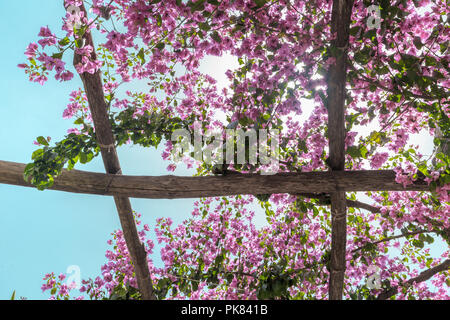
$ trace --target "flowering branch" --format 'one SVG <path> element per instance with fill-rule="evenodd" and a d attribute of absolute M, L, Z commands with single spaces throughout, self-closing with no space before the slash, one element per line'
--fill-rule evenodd
<path fill-rule="evenodd" d="M 408 280 L 404 283 L 398 286 L 393 287 L 377 296 L 377 300 L 386 300 L 396 295 L 399 289 L 403 288 L 407 288 L 415 284 L 425 281 L 429 279 L 438 273 L 443 272 L 450 270 L 450 259 L 447 259 L 442 263 L 434 267 L 429 269 L 422 272 L 417 276 Z"/>

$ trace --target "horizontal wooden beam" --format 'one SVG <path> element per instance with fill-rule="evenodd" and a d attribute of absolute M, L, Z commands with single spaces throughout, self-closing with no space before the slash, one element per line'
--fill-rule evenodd
<path fill-rule="evenodd" d="M 387 170 L 313 172 L 299 173 L 281 173 L 273 175 L 245 174 L 232 174 L 220 176 L 213 176 L 191 177 L 167 175 L 163 176 L 140 176 L 118 175 L 89 172 L 77 170 L 64 170 L 62 174 L 56 178 L 52 190 L 56 190 L 75 193 L 91 194 L 113 196 L 123 196 L 137 198 L 165 199 L 228 196 L 242 194 L 306 193 L 331 193 L 337 190 L 344 191 L 403 191 L 407 190 L 424 191 L 429 190 L 427 183 L 419 180 L 405 188 L 400 184 L 395 182 L 395 172 Z M 34 187 L 23 179 L 25 164 L 5 161 L 0 161 L 0 183 L 28 187 Z"/>

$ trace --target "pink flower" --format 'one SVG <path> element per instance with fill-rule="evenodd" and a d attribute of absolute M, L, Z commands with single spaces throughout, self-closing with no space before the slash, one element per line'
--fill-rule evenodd
<path fill-rule="evenodd" d="M 71 128 L 66 131 L 70 134 L 73 133 L 77 135 L 80 135 L 81 133 L 78 129 L 74 128 Z"/>
<path fill-rule="evenodd" d="M 389 156 L 388 153 L 384 152 L 380 153 L 376 152 L 378 153 L 374 154 L 370 160 L 371 161 L 370 164 L 373 169 L 377 169 L 381 167 L 387 160 Z"/>
<path fill-rule="evenodd" d="M 38 40 L 38 42 L 44 49 L 47 46 L 51 46 L 56 44 L 57 42 L 56 38 L 52 37 L 48 37 L 50 38 L 45 38 Z"/>
<path fill-rule="evenodd" d="M 356 132 L 351 131 L 347 133 L 345 140 L 345 144 L 346 146 L 350 146 L 354 144 L 355 138 L 357 134 L 357 132 Z"/>
<path fill-rule="evenodd" d="M 66 71 L 56 75 L 55 78 L 58 80 L 63 81 L 67 81 L 71 80 L 74 76 L 74 74 L 73 73 L 69 71 Z"/>
<path fill-rule="evenodd" d="M 37 49 L 38 49 L 38 45 L 36 43 L 33 43 L 29 44 L 26 51 L 25 50 L 25 54 L 28 58 L 32 58 L 35 57 Z"/>
<path fill-rule="evenodd" d="M 63 118 L 66 119 L 73 117 L 82 107 L 82 105 L 77 102 L 73 102 L 73 103 L 68 104 L 66 109 L 64 110 L 63 114 Z"/>
<path fill-rule="evenodd" d="M 41 27 L 40 31 L 38 35 L 40 37 L 52 37 L 53 35 L 48 27 Z"/>

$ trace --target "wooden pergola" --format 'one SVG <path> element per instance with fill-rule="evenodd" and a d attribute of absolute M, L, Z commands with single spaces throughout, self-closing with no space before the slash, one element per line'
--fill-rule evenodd
<path fill-rule="evenodd" d="M 141 198 L 164 199 L 227 196 L 242 194 L 268 194 L 279 193 L 302 194 L 311 197 L 326 194 L 331 200 L 332 234 L 329 291 L 329 299 L 338 300 L 342 298 L 346 261 L 345 257 L 347 228 L 346 215 L 347 207 L 351 206 L 374 210 L 370 205 L 346 199 L 346 192 L 359 191 L 403 191 L 407 190 L 424 191 L 428 190 L 428 185 L 423 180 L 419 180 L 405 187 L 395 182 L 395 173 L 389 170 L 345 171 L 345 108 L 347 61 L 347 52 L 353 0 L 333 0 L 331 31 L 338 36 L 330 43 L 340 50 L 336 58 L 336 63 L 330 66 L 327 78 L 329 155 L 330 171 L 324 172 L 294 173 L 283 173 L 267 176 L 255 174 L 233 174 L 221 176 L 188 177 L 166 176 L 127 176 L 122 174 L 106 105 L 100 71 L 93 74 L 86 73 L 80 74 L 84 86 L 93 120 L 98 144 L 100 148 L 106 174 L 64 169 L 62 174 L 54 180 L 54 185 L 49 189 L 69 192 L 113 196 L 126 242 L 135 270 L 138 286 L 144 300 L 156 299 L 147 263 L 146 251 L 139 239 L 129 198 Z M 0 161 L 0 183 L 29 187 L 34 187 L 23 179 L 25 164 Z M 424 281 L 438 272 L 450 269 L 450 259 L 445 262 L 422 273 L 409 281 Z M 380 300 L 388 298 L 397 293 L 394 288 L 379 296 Z M 94 46 L 91 34 L 85 32 L 84 39 L 87 44 Z M 81 61 L 81 56 L 74 54 L 74 65 Z M 92 54 L 92 59 L 96 59 L 95 48 Z M 83 4 L 81 10 L 87 14 Z"/>

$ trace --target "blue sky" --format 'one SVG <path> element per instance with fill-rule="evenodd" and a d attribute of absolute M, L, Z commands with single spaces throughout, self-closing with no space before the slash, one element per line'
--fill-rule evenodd
<path fill-rule="evenodd" d="M 16 289 L 16 297 L 22 296 L 31 299 L 47 299 L 49 295 L 41 293 L 42 278 L 46 272 L 65 273 L 68 266 L 77 264 L 80 268 L 82 279 L 99 275 L 100 265 L 106 261 L 104 255 L 108 247 L 107 242 L 111 232 L 120 226 L 113 199 L 109 197 L 73 194 L 56 191 L 38 191 L 34 189 L 0 184 L 0 199 L 2 204 L 0 210 L 0 299 L 8 299 Z M 32 143 L 38 135 L 51 136 L 53 141 L 61 140 L 73 121 L 61 119 L 71 91 L 81 87 L 81 82 L 77 77 L 69 83 L 60 83 L 51 79 L 43 86 L 29 81 L 17 64 L 25 62 L 24 51 L 29 43 L 38 40 L 37 35 L 41 26 L 48 25 L 56 34 L 60 29 L 63 12 L 62 1 L 48 0 L 43 1 L 25 0 L 21 1 L 0 1 L 0 27 L 2 31 L 0 58 L 0 69 L 3 76 L 0 80 L 0 91 L 2 99 L 0 106 L 0 135 L 1 139 L 0 160 L 27 163 L 31 161 L 31 153 L 37 148 Z M 135 146 L 126 146 L 118 150 L 123 170 L 127 174 L 156 175 L 167 174 L 166 168 L 168 164 L 160 158 L 161 150 L 145 149 Z M 143 222 L 153 225 L 157 217 L 170 216 L 176 222 L 180 222 L 189 215 L 194 200 L 160 200 L 132 199 L 133 209 L 143 214 Z M 90 164 L 76 167 L 82 170 L 105 172 L 100 156 Z M 187 175 L 192 173 L 180 167 L 175 174 Z"/>

